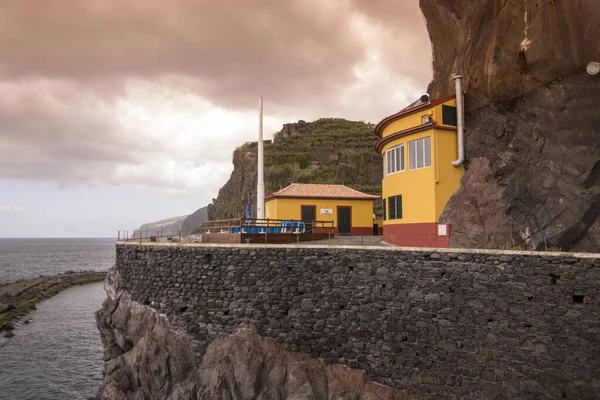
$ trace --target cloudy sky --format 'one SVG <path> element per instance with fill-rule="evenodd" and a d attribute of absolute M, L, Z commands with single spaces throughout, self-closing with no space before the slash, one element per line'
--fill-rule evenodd
<path fill-rule="evenodd" d="M 375 122 L 405 106 L 423 92 L 431 78 L 431 52 L 425 24 L 416 0 L 127 0 L 1 0 L 0 5 L 0 237 L 114 237 L 118 229 L 133 229 L 146 222 L 190 213 L 209 203 L 232 172 L 231 155 L 236 146 L 256 139 L 258 95 L 265 97 L 265 133 L 268 138 L 285 123 L 331 116 Z"/>

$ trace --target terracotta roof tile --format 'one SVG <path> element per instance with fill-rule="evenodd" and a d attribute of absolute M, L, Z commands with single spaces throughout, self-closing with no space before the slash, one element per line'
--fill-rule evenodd
<path fill-rule="evenodd" d="M 276 198 L 327 198 L 350 199 L 357 199 L 374 200 L 379 198 L 379 196 L 366 194 L 343 185 L 319 184 L 306 184 L 292 183 L 292 184 L 268 196 L 267 199 Z"/>

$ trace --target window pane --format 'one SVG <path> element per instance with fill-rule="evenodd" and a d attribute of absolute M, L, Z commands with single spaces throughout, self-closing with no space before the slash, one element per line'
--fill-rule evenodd
<path fill-rule="evenodd" d="M 391 156 L 391 160 L 390 162 L 391 168 L 391 172 L 396 172 L 395 165 L 396 161 L 396 152 L 395 147 L 393 150 L 392 148 L 390 152 Z"/>
<path fill-rule="evenodd" d="M 387 214 L 386 206 L 387 204 L 386 199 L 384 199 L 382 200 L 383 210 L 383 220 L 386 220 Z"/>
<path fill-rule="evenodd" d="M 403 145 L 399 147 L 400 155 L 400 170 L 404 170 L 405 168 L 405 153 L 404 149 L 405 149 L 404 145 Z"/>
<path fill-rule="evenodd" d="M 416 145 L 415 141 L 411 141 L 410 143 L 409 141 L 409 168 L 411 169 L 415 169 L 416 167 Z"/>
<path fill-rule="evenodd" d="M 425 165 L 426 167 L 431 166 L 431 150 L 430 137 L 425 137 L 424 140 L 425 161 Z"/>
<path fill-rule="evenodd" d="M 391 155 L 389 149 L 386 153 L 387 163 L 387 173 L 390 174 L 391 172 L 390 155 Z"/>
<path fill-rule="evenodd" d="M 423 140 L 421 139 L 415 142 L 417 142 L 417 168 L 421 168 L 424 167 L 424 155 Z"/>
<path fill-rule="evenodd" d="M 402 195 L 398 195 L 400 196 L 396 196 L 396 217 L 397 219 L 401 219 L 402 217 Z"/>
<path fill-rule="evenodd" d="M 396 147 L 396 171 L 399 171 L 403 169 L 401 166 L 401 161 L 402 153 L 401 151 L 402 147 L 398 146 L 400 147 Z"/>
<path fill-rule="evenodd" d="M 395 201 L 395 197 L 391 197 L 388 199 L 389 207 L 389 219 L 395 219 L 396 212 Z"/>

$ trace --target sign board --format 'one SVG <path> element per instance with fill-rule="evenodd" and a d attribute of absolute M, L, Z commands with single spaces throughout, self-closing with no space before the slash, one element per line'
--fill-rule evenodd
<path fill-rule="evenodd" d="M 321 208 L 320 210 L 320 214 L 323 215 L 333 215 L 333 209 L 327 208 Z"/>
<path fill-rule="evenodd" d="M 438 236 L 447 236 L 447 225 L 443 224 L 439 224 L 441 225 L 438 225 Z"/>

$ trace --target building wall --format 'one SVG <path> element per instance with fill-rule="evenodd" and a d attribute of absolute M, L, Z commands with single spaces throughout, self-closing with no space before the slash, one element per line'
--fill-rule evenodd
<path fill-rule="evenodd" d="M 435 142 L 433 146 L 436 151 L 435 159 L 437 176 L 435 188 L 435 221 L 437 222 L 448 201 L 453 194 L 459 189 L 461 178 L 464 172 L 464 166 L 454 167 L 451 163 L 458 158 L 457 141 L 457 136 L 456 132 L 445 130 L 436 129 L 434 134 L 436 138 Z"/>
<path fill-rule="evenodd" d="M 406 166 L 405 171 L 394 173 L 389 175 L 385 175 L 382 181 L 382 198 L 387 199 L 391 196 L 402 194 L 403 211 L 402 211 L 403 219 L 389 220 L 389 213 L 387 213 L 388 218 L 384 223 L 384 227 L 393 224 L 422 223 L 436 223 L 435 204 L 435 171 L 436 165 L 433 149 L 435 149 L 435 136 L 432 129 L 427 131 L 422 132 L 395 140 L 384 147 L 383 154 L 391 148 L 401 144 L 406 144 L 404 149 Z M 431 137 L 432 155 L 432 164 L 430 167 L 414 170 L 409 170 L 408 165 L 408 142 L 414 140 L 423 138 L 428 136 Z"/>
<path fill-rule="evenodd" d="M 406 116 L 387 125 L 382 134 L 382 138 L 383 138 L 397 132 L 417 126 L 421 125 L 423 116 L 428 115 L 432 115 L 434 121 L 441 125 L 442 121 L 442 104 L 441 104 L 429 109 L 416 112 Z M 456 107 L 456 99 L 452 99 L 443 104 L 446 105 Z"/>
<path fill-rule="evenodd" d="M 464 170 L 462 166 L 457 168 L 451 164 L 457 157 L 457 133 L 453 130 L 431 128 L 426 131 L 416 133 L 399 138 L 385 145 L 382 152 L 384 156 L 384 177 L 382 183 L 382 194 L 389 212 L 389 197 L 401 194 L 403 203 L 403 218 L 394 220 L 387 219 L 384 223 L 384 240 L 389 243 L 404 246 L 448 247 L 449 243 L 448 236 L 439 236 L 437 222 L 448 200 L 460 186 L 460 180 Z M 430 114 L 435 122 L 441 125 L 443 103 L 432 108 L 409 115 L 391 123 L 382 131 L 384 137 L 422 124 L 422 116 Z M 411 171 L 408 167 L 408 142 L 426 137 L 431 137 L 431 167 Z M 404 151 L 406 167 L 405 171 L 387 175 L 385 153 L 389 149 L 401 144 L 405 145 Z M 453 99 L 443 104 L 456 107 L 456 100 Z"/>
<path fill-rule="evenodd" d="M 371 380 L 430 398 L 491 399 L 598 399 L 600 384 L 600 264 L 599 255 L 526 253 L 522 252 L 408 250 L 394 247 L 354 248 L 242 245 L 230 246 L 117 244 L 116 268 L 124 290 L 140 303 L 148 304 L 167 315 L 172 325 L 192 337 L 197 357 L 201 357 L 209 342 L 242 326 L 250 327 L 281 344 L 291 351 L 304 353 L 330 364 L 338 363 L 365 370 Z"/>
<path fill-rule="evenodd" d="M 354 200 L 332 199 L 303 199 L 281 198 L 275 198 L 266 202 L 266 218 L 279 219 L 288 219 L 301 220 L 301 205 L 316 206 L 316 217 L 318 221 L 332 221 L 337 229 L 337 207 L 347 206 L 352 207 L 351 216 L 351 223 L 353 228 L 364 228 L 359 232 L 367 232 L 365 228 L 370 229 L 371 236 L 373 233 L 373 200 Z M 320 215 L 320 209 L 331 209 L 333 214 Z M 360 233 L 355 229 L 355 234 L 359 234 L 368 235 L 369 233 Z"/>

